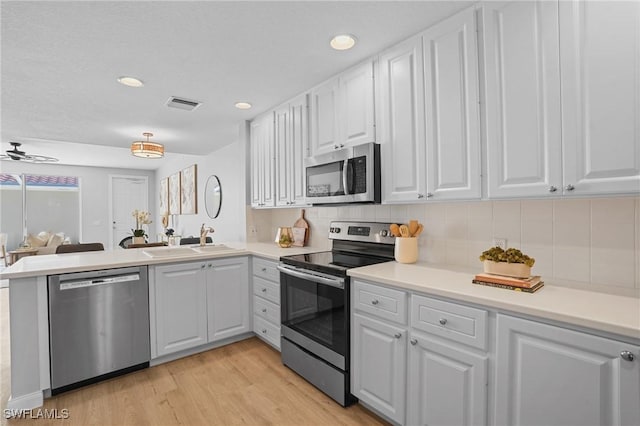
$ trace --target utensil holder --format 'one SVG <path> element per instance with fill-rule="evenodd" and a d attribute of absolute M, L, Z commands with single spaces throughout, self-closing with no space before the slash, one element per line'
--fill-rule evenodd
<path fill-rule="evenodd" d="M 396 237 L 396 241 L 395 245 L 394 254 L 395 260 L 400 263 L 415 263 L 418 258 L 418 238 L 412 237 Z"/>

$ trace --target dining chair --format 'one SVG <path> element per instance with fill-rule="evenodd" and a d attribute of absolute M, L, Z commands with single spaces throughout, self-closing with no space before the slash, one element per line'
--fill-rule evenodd
<path fill-rule="evenodd" d="M 82 243 L 80 244 L 65 244 L 61 245 L 56 248 L 56 254 L 69 253 L 81 252 L 98 251 L 104 251 L 104 247 L 102 243 Z"/>

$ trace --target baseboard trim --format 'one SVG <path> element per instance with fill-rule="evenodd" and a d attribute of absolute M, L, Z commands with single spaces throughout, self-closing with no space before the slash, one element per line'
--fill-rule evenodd
<path fill-rule="evenodd" d="M 37 408 L 42 406 L 44 400 L 42 391 L 38 391 L 32 393 L 16 397 L 12 395 L 7 402 L 7 410 L 28 410 Z"/>

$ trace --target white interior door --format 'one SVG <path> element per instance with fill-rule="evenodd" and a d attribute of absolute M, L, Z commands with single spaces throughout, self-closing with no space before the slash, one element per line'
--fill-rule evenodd
<path fill-rule="evenodd" d="M 145 176 L 110 176 L 110 196 L 111 220 L 112 224 L 111 233 L 111 248 L 117 248 L 120 241 L 124 238 L 133 235 L 131 231 L 135 226 L 135 220 L 131 213 L 135 210 L 148 210 L 148 178 Z"/>

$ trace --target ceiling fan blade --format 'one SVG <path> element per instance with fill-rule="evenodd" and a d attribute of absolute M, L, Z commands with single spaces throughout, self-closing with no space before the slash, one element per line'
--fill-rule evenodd
<path fill-rule="evenodd" d="M 33 162 L 35 163 L 56 162 L 60 161 L 56 158 L 47 156 L 37 155 L 25 155 L 23 159 L 23 161 Z"/>

